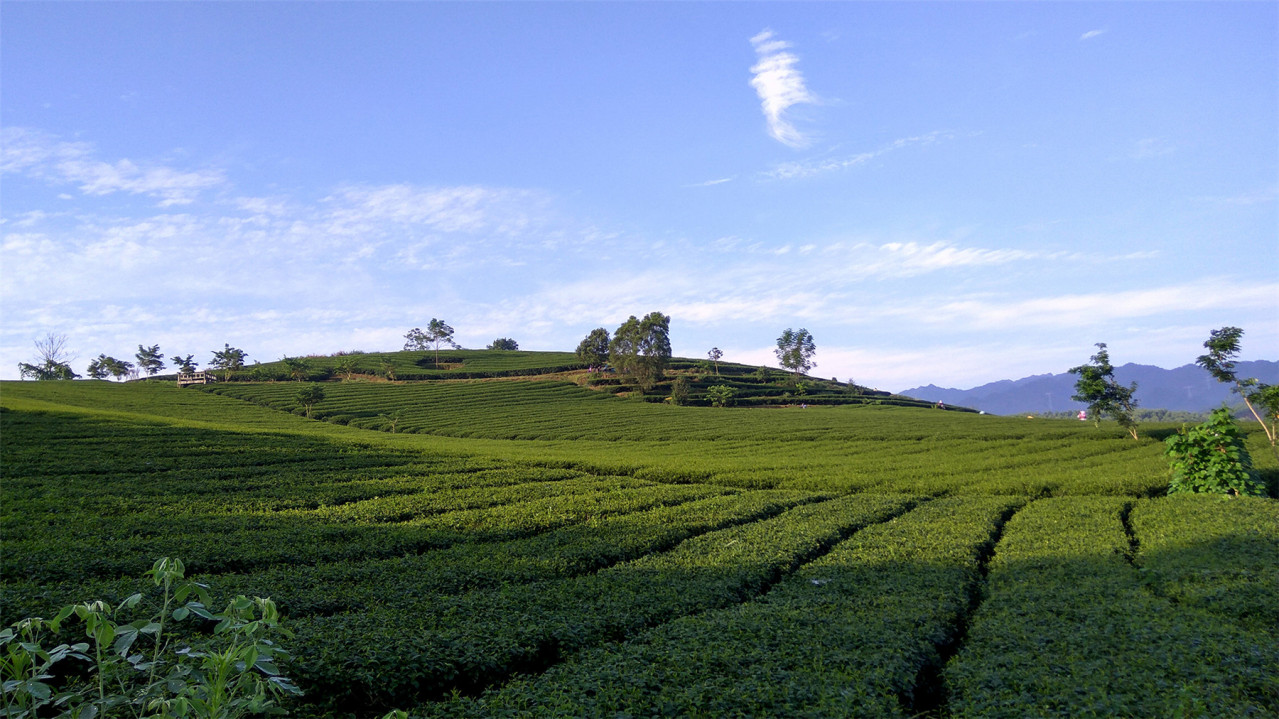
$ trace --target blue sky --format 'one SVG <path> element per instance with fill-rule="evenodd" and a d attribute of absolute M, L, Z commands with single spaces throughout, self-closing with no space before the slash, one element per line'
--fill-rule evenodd
<path fill-rule="evenodd" d="M 6 3 L 0 13 L 0 303 L 0 377 L 12 378 L 46 332 L 65 333 L 78 372 L 99 352 L 130 359 L 140 343 L 201 360 L 228 342 L 261 362 L 298 354 L 399 349 L 407 329 L 445 318 L 466 348 L 511 336 L 526 350 L 570 350 L 592 329 L 656 310 L 670 314 L 673 352 L 698 358 L 717 345 L 729 360 L 776 365 L 772 350 L 782 329 L 805 326 L 817 340 L 816 374 L 892 390 L 930 383 L 958 387 L 1067 369 L 1087 360 L 1096 342 L 1108 342 L 1113 361 L 1176 366 L 1192 362 L 1213 327 L 1244 327 L 1244 359 L 1279 359 L 1279 6 L 1274 3 Z"/>

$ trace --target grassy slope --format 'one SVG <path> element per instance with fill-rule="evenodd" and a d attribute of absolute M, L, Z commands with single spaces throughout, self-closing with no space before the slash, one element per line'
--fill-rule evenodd
<path fill-rule="evenodd" d="M 1103 502 L 1119 549 L 1099 545 L 1097 564 L 1115 577 L 1088 602 L 1141 597 L 1141 610 L 1209 648 L 1253 646 L 1252 655 L 1229 660 L 1262 677 L 1278 672 L 1268 628 L 1279 600 L 1279 508 L 1262 499 L 1240 520 L 1214 498 L 1142 499 L 1167 483 L 1158 439 L 1126 440 L 1116 431 L 1068 421 L 1036 421 L 892 407 L 829 407 L 715 410 L 634 403 L 568 385 L 522 381 L 438 385 L 326 384 L 334 409 L 379 414 L 400 410 L 416 432 L 398 434 L 321 421 L 226 396 L 159 383 L 0 383 L 5 425 L 0 539 L 5 543 L 4 615 L 77 596 L 125 596 L 135 583 L 120 579 L 157 551 L 188 554 L 221 573 L 209 581 L 249 592 L 274 592 L 290 605 L 301 629 L 300 659 L 316 687 L 350 670 L 326 664 L 317 647 L 350 647 L 395 613 L 368 614 L 360 597 L 398 576 L 424 622 L 420 642 L 437 642 L 458 674 L 439 689 L 500 686 L 512 668 L 546 669 L 577 648 L 610 647 L 617 637 L 666 637 L 697 624 L 634 624 L 636 610 L 667 616 L 637 589 L 630 609 L 599 593 L 598 582 L 630 582 L 653 564 L 682 557 L 666 540 L 645 540 L 645 511 L 693 534 L 747 520 L 743 532 L 788 505 L 823 500 L 816 490 L 888 496 L 1019 495 L 1031 506 L 1094 513 L 1090 503 Z M 1028 532 L 1013 522 L 1015 545 L 994 547 L 999 582 L 987 605 L 955 615 L 977 592 L 975 573 L 946 592 L 948 607 L 924 633 L 953 639 L 955 623 L 972 625 L 979 641 L 959 647 L 949 681 L 967 707 L 1006 700 L 1009 673 L 1043 662 L 1035 641 L 993 644 L 1013 623 L 1019 586 L 1035 579 L 1016 554 L 1037 538 L 1044 555 L 1072 562 L 1081 549 L 1053 535 L 1063 523 Z M 441 551 L 489 557 L 488 545 L 509 557 L 558 556 L 542 547 L 581 547 L 573 568 L 527 575 L 528 587 L 427 589 L 425 563 Z M 1164 687 L 1160 657 L 1118 635 L 1085 645 L 1082 651 L 1135 658 L 1123 680 L 1149 688 L 1129 695 L 1101 686 L 1109 710 L 1138 715 L 1180 702 L 1189 685 Z M 795 566 L 764 570 L 727 555 L 712 559 L 738 579 L 671 598 L 686 612 L 750 600 Z M 1279 711 L 1273 683 L 1260 679 L 1242 692 L 1212 698 L 1221 714 Z M 926 665 L 955 651 L 939 645 L 905 660 L 894 683 L 906 703 L 928 683 Z M 292 384 L 231 386 L 237 394 L 289 410 Z M 370 677 L 408 661 L 389 637 L 365 659 Z M 1076 635 L 1066 603 L 1048 626 L 1065 643 Z M 568 670 L 587 685 L 614 669 L 608 661 Z M 687 671 L 713 673 L 721 658 L 698 650 Z M 554 634 L 510 620 L 524 611 L 540 613 Z M 560 672 L 532 685 L 511 684 L 509 692 L 540 696 Z M 1064 688 L 1053 705 L 1064 714 L 1087 712 Z M 1086 494 L 1112 496 L 1042 505 L 1037 496 Z M 1274 476 L 1274 462 L 1252 433 L 1255 461 Z M 1237 617 L 1229 602 L 1240 592 L 1260 608 Z M 865 651 L 833 670 L 860 677 Z M 1192 622 L 1179 623 L 1175 601 L 1196 607 Z M 1103 559 L 1120 550 L 1150 571 Z M 574 538 L 598 532 L 606 541 L 589 548 Z M 810 490 L 782 495 L 760 493 L 757 486 Z M 329 586 L 351 586 L 353 592 L 337 603 Z M 494 642 L 522 631 L 517 648 Z M 700 502 L 736 502 L 699 513 Z M 649 482 L 695 482 L 695 487 L 662 487 Z M 1139 631 L 1147 621 L 1133 614 L 1127 625 Z M 592 568 L 619 562 L 595 580 Z M 784 647 L 775 658 L 793 672 Z M 570 597 L 573 611 L 547 597 Z M 404 707 L 412 694 L 384 700 Z M 728 642 L 724 657 L 742 654 Z M 770 672 L 766 651 L 759 671 Z"/>
<path fill-rule="evenodd" d="M 325 386 L 330 398 L 317 407 L 317 416 L 364 413 L 346 425 L 315 421 L 246 402 L 161 383 L 78 383 L 70 384 L 8 383 L 0 391 L 7 406 L 33 408 L 68 405 L 99 413 L 129 413 L 138 417 L 160 417 L 194 427 L 300 433 L 390 448 L 461 454 L 634 475 L 662 481 L 709 481 L 736 486 L 851 490 L 880 489 L 926 493 L 1097 494 L 1150 495 L 1166 485 L 1166 468 L 1158 440 L 1127 441 L 1116 431 L 1068 421 L 1029 420 L 892 407 L 864 406 L 769 409 L 727 409 L 680 407 L 631 402 L 559 382 L 476 382 L 449 384 L 332 383 Z M 293 411 L 295 383 L 224 385 L 220 391 Z M 402 409 L 404 425 L 416 433 L 369 431 L 358 426 L 384 427 L 379 415 Z"/>

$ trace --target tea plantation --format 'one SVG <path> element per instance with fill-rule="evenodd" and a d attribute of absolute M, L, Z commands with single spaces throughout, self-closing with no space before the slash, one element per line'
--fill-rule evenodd
<path fill-rule="evenodd" d="M 139 575 L 159 556 L 176 556 L 217 596 L 271 596 L 284 614 L 293 660 L 282 668 L 305 693 L 287 706 L 292 716 L 379 716 L 391 708 L 426 717 L 767 717 L 1277 717 L 1279 710 L 1279 469 L 1259 430 L 1249 435 L 1249 447 L 1271 489 L 1271 498 L 1164 497 L 1169 475 L 1161 441 L 1174 426 L 1145 427 L 1138 443 L 1105 425 L 944 411 L 872 393 L 825 405 L 793 396 L 768 407 L 676 406 L 619 397 L 608 383 L 587 383 L 568 356 L 522 353 L 484 366 L 423 369 L 414 381 L 343 380 L 331 370 L 308 419 L 297 398 L 298 381 L 232 382 L 179 390 L 170 381 L 0 383 L 0 624 L 93 598 L 116 602 L 140 589 Z M 846 388 L 813 386 L 808 396 L 849 397 Z"/>

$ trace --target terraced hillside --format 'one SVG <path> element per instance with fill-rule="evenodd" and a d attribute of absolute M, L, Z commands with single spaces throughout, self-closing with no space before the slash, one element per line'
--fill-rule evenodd
<path fill-rule="evenodd" d="M 1001 418 L 926 409 L 861 405 L 774 409 L 679 407 L 630 401 L 561 381 L 414 383 L 328 382 L 314 420 L 294 414 L 297 383 L 230 383 L 207 393 L 160 383 L 6 383 L 0 386 L 0 611 L 4 623 L 90 597 L 118 600 L 138 589 L 137 576 L 158 556 L 178 556 L 218 595 L 271 595 L 284 611 L 296 659 L 285 669 L 307 693 L 291 710 L 297 716 L 371 716 L 399 707 L 417 716 L 1279 716 L 1279 501 L 1158 496 L 1168 477 L 1157 436 L 1137 442 L 1076 422 Z M 1273 484 L 1277 471 L 1253 434 L 1254 456 Z M 395 434 L 377 418 L 399 413 Z"/>

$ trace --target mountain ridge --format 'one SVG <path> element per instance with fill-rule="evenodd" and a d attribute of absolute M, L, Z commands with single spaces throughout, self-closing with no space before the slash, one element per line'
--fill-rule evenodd
<path fill-rule="evenodd" d="M 974 408 L 992 414 L 1009 414 L 1072 411 L 1086 408 L 1086 404 L 1072 400 L 1076 376 L 1068 373 L 1054 374 L 1050 373 L 1027 376 L 1016 380 L 1000 380 L 968 389 L 943 388 L 932 384 L 903 390 L 899 394 L 924 400 Z M 1224 403 L 1233 404 L 1239 401 L 1229 385 L 1218 382 L 1204 369 L 1192 363 L 1169 370 L 1152 365 L 1129 363 L 1115 368 L 1115 379 L 1125 386 L 1136 380 L 1138 386 L 1135 394 L 1140 408 L 1196 412 L 1206 412 Z M 1268 384 L 1279 384 L 1279 361 L 1255 360 L 1237 362 L 1235 370 L 1240 378 L 1254 377 Z"/>

